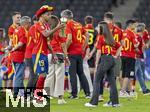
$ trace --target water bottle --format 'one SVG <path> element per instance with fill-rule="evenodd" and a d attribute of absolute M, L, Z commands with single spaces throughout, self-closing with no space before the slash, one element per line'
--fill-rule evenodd
<path fill-rule="evenodd" d="M 69 66 L 66 66 L 65 69 L 65 75 L 64 88 L 65 92 L 67 90 L 68 92 L 69 88 L 69 83 L 68 79 L 69 73 Z"/>

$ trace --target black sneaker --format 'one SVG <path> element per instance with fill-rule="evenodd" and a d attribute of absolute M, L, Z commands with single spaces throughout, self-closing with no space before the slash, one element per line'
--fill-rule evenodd
<path fill-rule="evenodd" d="M 150 95 L 150 90 L 148 89 L 145 91 L 143 91 L 143 94 L 146 95 Z"/>
<path fill-rule="evenodd" d="M 78 96 L 72 96 L 72 95 L 67 98 L 71 99 L 78 99 Z"/>

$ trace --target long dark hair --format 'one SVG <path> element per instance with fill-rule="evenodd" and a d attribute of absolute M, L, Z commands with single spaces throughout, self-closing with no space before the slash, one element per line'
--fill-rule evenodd
<path fill-rule="evenodd" d="M 114 38 L 113 37 L 112 33 L 109 28 L 108 24 L 104 21 L 98 23 L 99 27 L 99 31 L 100 35 L 103 35 L 105 40 L 105 43 L 111 46 L 114 46 L 115 42 Z"/>

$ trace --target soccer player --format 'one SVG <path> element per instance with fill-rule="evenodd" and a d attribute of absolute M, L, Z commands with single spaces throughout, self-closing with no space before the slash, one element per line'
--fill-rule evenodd
<path fill-rule="evenodd" d="M 85 20 L 85 24 L 84 29 L 88 32 L 90 36 L 89 39 L 88 44 L 84 53 L 83 58 L 83 66 L 84 72 L 88 81 L 90 90 L 90 93 L 94 92 L 93 91 L 93 83 L 92 85 L 94 75 L 95 61 L 95 57 L 94 55 L 89 59 L 90 52 L 93 48 L 95 40 L 95 34 L 96 36 L 95 32 L 93 24 L 94 24 L 94 18 L 91 16 L 87 16 L 83 19 Z M 86 36 L 82 36 L 84 37 L 83 40 L 83 42 L 85 42 L 84 40 L 86 40 Z"/>
<path fill-rule="evenodd" d="M 110 30 L 112 33 L 115 41 L 121 43 L 122 46 L 124 42 L 123 38 L 123 34 L 121 29 L 115 25 L 114 20 L 114 14 L 111 12 L 106 12 L 104 15 L 104 21 L 108 23 Z M 121 60 L 120 55 L 119 57 L 115 59 L 116 64 L 115 65 L 114 72 L 116 73 L 114 73 L 116 77 L 119 81 L 120 83 L 120 88 L 122 86 L 122 82 L 120 77 L 121 65 Z M 114 50 L 113 48 L 112 52 L 115 56 L 117 50 L 115 48 Z"/>
<path fill-rule="evenodd" d="M 73 99 L 77 99 L 78 98 L 77 93 L 78 93 L 77 88 L 77 74 L 79 77 L 79 79 L 81 83 L 81 85 L 84 90 L 86 97 L 88 98 L 90 95 L 89 87 L 88 82 L 83 71 L 83 62 L 82 53 L 83 53 L 85 49 L 87 44 L 87 39 L 86 41 L 85 39 L 85 43 L 83 46 L 82 39 L 82 35 L 86 34 L 84 35 L 88 36 L 86 37 L 88 40 L 89 35 L 88 34 L 83 28 L 83 26 L 79 23 L 73 20 L 73 12 L 67 9 L 61 12 L 61 17 L 66 18 L 67 20 L 66 30 L 67 38 L 67 42 L 66 42 L 68 50 L 69 58 L 71 64 L 69 68 L 70 80 L 72 89 L 71 96 L 69 98 Z"/>
<path fill-rule="evenodd" d="M 14 48 L 13 38 L 14 40 L 16 35 L 13 35 L 15 34 L 13 33 L 18 31 L 18 28 L 20 25 L 21 13 L 19 12 L 13 12 L 12 15 L 12 20 L 13 22 L 11 26 L 9 27 L 8 32 L 9 42 L 9 46 L 6 47 L 5 50 L 10 50 L 13 46 Z M 12 53 L 8 54 L 11 56 L 9 57 L 12 57 Z M 13 68 L 12 67 L 12 69 L 13 69 Z M 12 74 L 12 76 L 13 76 L 13 75 Z"/>
<path fill-rule="evenodd" d="M 121 47 L 120 43 L 116 42 L 113 38 L 112 34 L 107 23 L 103 21 L 99 23 L 98 27 L 99 31 L 99 35 L 98 40 L 96 46 L 101 52 L 101 58 L 97 60 L 99 60 L 100 61 L 96 61 L 98 65 L 95 66 L 97 66 L 97 70 L 96 72 L 94 81 L 93 86 L 93 92 L 92 97 L 90 101 L 90 102 L 85 104 L 86 107 L 96 107 L 98 105 L 99 93 L 100 86 L 100 82 L 103 78 L 105 74 L 107 74 L 107 78 L 110 84 L 110 99 L 108 103 L 104 104 L 104 106 L 108 106 L 117 107 L 119 106 L 118 94 L 116 84 L 114 73 L 115 60 L 114 58 L 118 57 L 121 51 Z M 112 50 L 114 48 L 118 49 L 115 55 L 111 52 Z M 110 48 L 112 47 L 112 49 Z"/>
<path fill-rule="evenodd" d="M 66 42 L 66 36 L 64 31 L 66 30 L 64 28 L 60 30 L 57 30 L 54 34 L 53 32 L 52 38 L 49 42 L 48 40 L 48 44 L 51 45 L 53 52 L 52 54 L 49 50 L 48 58 L 49 64 L 49 72 L 46 78 L 44 86 L 46 91 L 47 87 L 50 87 L 47 92 L 50 96 L 58 97 L 58 104 L 66 104 L 66 102 L 63 98 L 64 92 L 64 82 L 65 74 L 64 76 L 65 70 L 65 62 L 69 67 L 70 63 L 67 55 L 67 50 L 65 42 Z M 55 28 L 60 21 L 57 16 L 52 15 L 50 21 L 51 24 L 49 25 L 53 27 L 52 29 Z M 65 61 L 66 59 L 66 63 Z"/>
<path fill-rule="evenodd" d="M 126 27 L 126 29 L 123 33 L 124 43 L 123 49 L 121 53 L 123 54 L 121 56 L 122 60 L 122 75 L 123 81 L 122 86 L 119 97 L 128 97 L 129 95 L 126 91 L 127 87 L 129 90 L 127 91 L 129 91 L 131 96 L 135 96 L 136 95 L 131 93 L 135 93 L 131 91 L 131 80 L 133 80 L 135 76 L 134 74 L 135 72 L 135 55 L 138 50 L 138 46 L 139 44 L 136 38 L 136 36 L 134 32 L 133 31 L 134 27 L 135 29 L 135 21 L 132 19 L 131 19 L 126 22 L 127 29 Z M 128 87 L 129 84 L 129 89 Z"/>
<path fill-rule="evenodd" d="M 136 53 L 135 71 L 135 74 L 137 77 L 143 93 L 144 95 L 148 95 L 150 94 L 150 90 L 146 87 L 144 76 L 144 72 L 145 68 L 144 70 L 145 66 L 144 59 L 143 49 L 147 47 L 144 43 L 143 35 L 145 31 L 145 24 L 143 23 L 138 23 L 135 29 L 135 31 L 137 34 L 137 39 L 139 43 L 138 49 L 140 50 Z"/>
<path fill-rule="evenodd" d="M 85 27 L 85 29 L 89 34 L 90 35 L 88 45 L 89 45 L 90 53 L 92 49 L 93 49 L 95 40 L 96 38 L 96 31 L 94 29 L 94 25 L 93 27 L 94 22 L 94 18 L 91 16 L 87 16 L 84 18 L 85 24 L 84 29 Z M 90 74 L 93 82 L 94 71 L 95 65 L 95 55 L 91 55 L 93 56 L 89 58 L 91 59 L 88 60 L 88 62 L 90 69 Z"/>
<path fill-rule="evenodd" d="M 14 98 L 17 98 L 18 94 L 20 96 L 24 96 L 24 93 L 20 90 L 18 89 L 23 89 L 24 85 L 23 83 L 24 77 L 24 73 L 25 67 L 24 60 L 26 45 L 26 40 L 28 35 L 28 31 L 31 23 L 31 18 L 27 16 L 23 16 L 20 21 L 21 26 L 18 29 L 18 30 L 14 32 L 15 38 L 13 38 L 13 44 L 14 46 L 11 51 L 12 53 L 12 60 L 14 68 L 14 77 L 13 81 L 14 93 Z"/>
<path fill-rule="evenodd" d="M 35 45 L 32 52 L 32 58 L 34 66 L 34 72 L 37 76 L 38 74 L 38 79 L 36 85 L 37 91 L 35 91 L 35 96 L 39 90 L 40 92 L 42 88 L 43 90 L 45 78 L 48 72 L 48 59 L 47 54 L 48 56 L 48 51 L 47 38 L 53 33 L 59 29 L 63 28 L 64 26 L 64 24 L 58 24 L 54 29 L 50 29 L 49 25 L 47 23 L 49 20 L 51 16 L 51 14 L 53 11 L 53 7 L 47 6 L 49 5 L 45 5 L 43 6 L 36 12 L 36 16 L 37 16 L 39 20 L 38 21 L 35 25 L 35 36 L 33 40 L 34 40 L 34 45 Z M 37 101 L 38 99 L 39 98 L 41 98 L 37 96 Z"/>

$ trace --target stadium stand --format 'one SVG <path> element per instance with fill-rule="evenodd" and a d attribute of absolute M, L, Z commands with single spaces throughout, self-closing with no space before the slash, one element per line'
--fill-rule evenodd
<path fill-rule="evenodd" d="M 62 9 L 64 9 L 68 8 L 72 10 L 77 21 L 79 21 L 83 23 L 84 20 L 82 19 L 87 15 L 91 15 L 95 17 L 96 21 L 100 21 L 102 19 L 104 12 L 112 10 L 111 9 L 111 5 L 112 1 L 110 0 L 92 0 L 94 1 L 88 0 L 82 0 L 82 2 L 79 0 L 43 0 L 1 0 L 0 3 L 0 27 L 7 29 L 8 27 L 11 23 L 11 15 L 10 17 L 11 12 L 16 11 L 21 11 L 23 15 L 31 16 L 32 17 L 36 10 L 43 5 L 46 4 L 54 6 L 56 9 L 55 13 L 58 17 Z"/>
<path fill-rule="evenodd" d="M 150 1 L 148 0 L 140 0 L 139 6 L 137 7 L 135 13 L 134 11 L 133 17 L 135 17 L 139 19 L 139 20 L 143 22 L 147 25 L 149 26 L 147 27 L 150 27 L 150 23 L 149 25 L 150 21 L 148 17 L 150 14 Z"/>

